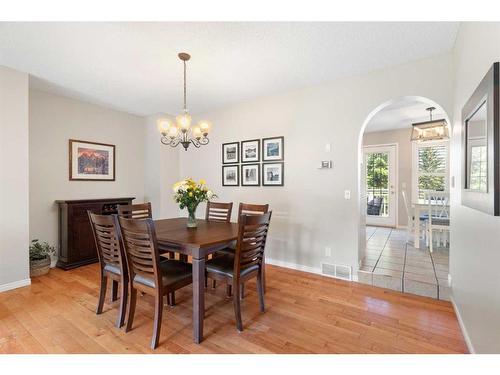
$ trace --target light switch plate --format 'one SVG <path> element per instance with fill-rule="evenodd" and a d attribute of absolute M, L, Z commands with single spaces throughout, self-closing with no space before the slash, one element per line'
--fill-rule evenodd
<path fill-rule="evenodd" d="M 333 166 L 333 164 L 331 160 L 329 161 L 321 161 L 321 164 L 320 169 L 331 169 Z"/>
<path fill-rule="evenodd" d="M 351 191 L 349 190 L 345 190 L 344 193 L 344 197 L 346 200 L 350 200 L 351 198 Z"/>

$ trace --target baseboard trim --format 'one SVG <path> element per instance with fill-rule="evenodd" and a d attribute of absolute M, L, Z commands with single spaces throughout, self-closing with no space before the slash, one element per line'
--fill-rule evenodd
<path fill-rule="evenodd" d="M 295 263 L 287 262 L 279 260 L 266 258 L 265 263 L 285 268 L 301 271 L 305 272 L 319 275 L 325 277 L 332 278 L 332 277 L 325 275 L 321 272 L 321 268 L 317 267 L 313 267 L 301 265 Z M 358 278 L 356 274 L 352 274 L 352 281 L 357 282 Z M 344 281 L 349 281 L 348 279 Z"/>
<path fill-rule="evenodd" d="M 30 285 L 31 284 L 31 280 L 32 279 L 29 278 L 25 279 L 0 285 L 0 292 L 3 292 L 14 289 Z"/>
<path fill-rule="evenodd" d="M 301 265 L 295 263 L 287 262 L 279 260 L 274 259 L 270 259 L 266 257 L 266 261 L 265 259 L 266 264 L 269 264 L 278 266 L 291 269 L 302 271 L 315 274 L 322 275 L 321 270 L 319 267 L 313 267 Z"/>
<path fill-rule="evenodd" d="M 470 338 L 460 313 L 453 296 L 452 297 L 451 295 L 450 300 L 454 309 L 460 327 L 467 347 L 470 353 L 472 354 L 476 354 Z"/>

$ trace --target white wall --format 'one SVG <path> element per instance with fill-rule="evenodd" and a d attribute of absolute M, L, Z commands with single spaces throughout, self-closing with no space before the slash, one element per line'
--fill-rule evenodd
<path fill-rule="evenodd" d="M 315 269 L 319 268 L 322 259 L 352 266 L 357 270 L 358 258 L 359 220 L 358 164 L 360 160 L 358 150 L 363 125 L 368 115 L 378 106 L 392 99 L 412 95 L 426 97 L 438 103 L 448 112 L 451 107 L 451 55 L 437 57 L 341 80 L 324 86 L 309 88 L 275 96 L 257 99 L 196 117 L 210 119 L 214 124 L 210 145 L 180 153 L 180 175 L 206 179 L 219 196 L 219 201 L 270 203 L 273 214 L 268 251 L 268 258 Z M 221 187 L 221 143 L 281 135 L 285 137 L 285 187 Z M 320 160 L 333 160 L 334 166 L 333 170 L 318 170 Z M 325 246 L 331 247 L 333 255 L 329 258 L 325 257 Z M 351 200 L 344 200 L 344 190 L 351 190 Z M 332 143 L 332 152 L 325 152 L 325 143 Z"/>
<path fill-rule="evenodd" d="M 57 207 L 54 201 L 58 199 L 84 199 L 89 198 L 136 197 L 136 203 L 144 202 L 145 154 L 145 122 L 144 118 L 86 103 L 77 100 L 33 90 L 30 94 L 29 115 L 30 147 L 29 169 L 30 177 L 30 239 L 36 238 L 54 244 L 58 242 Z M 116 181 L 70 181 L 68 167 L 68 139 L 74 139 L 107 143 L 116 145 Z"/>
<path fill-rule="evenodd" d="M 454 124 L 452 146 L 452 174 L 455 178 L 455 188 L 452 188 L 451 215 L 452 219 L 451 232 L 450 272 L 452 277 L 453 299 L 457 306 L 462 320 L 465 325 L 474 350 L 479 353 L 500 353 L 500 243 L 499 239 L 500 227 L 500 219 L 461 205 L 461 152 L 460 143 L 461 109 L 493 63 L 500 60 L 500 23 L 461 23 L 454 52 Z"/>
<path fill-rule="evenodd" d="M 0 66 L 0 223 L 0 291 L 29 284 L 29 277 L 28 248 L 29 244 L 28 169 L 28 75 Z"/>
<path fill-rule="evenodd" d="M 178 207 L 173 200 L 172 185 L 180 179 L 179 174 L 179 161 L 180 145 L 175 148 L 165 145 L 160 142 L 160 134 L 157 128 L 157 119 L 164 116 L 174 117 L 163 114 L 158 114 L 146 118 L 145 174 L 146 181 L 145 190 L 145 200 L 152 202 L 153 214 L 153 218 L 160 218 L 177 217 L 179 213 Z"/>
<path fill-rule="evenodd" d="M 402 197 L 401 192 L 405 190 L 410 203 L 411 202 L 412 182 L 412 152 L 411 133 L 412 129 L 408 128 L 406 129 L 400 129 L 365 133 L 363 137 L 363 146 L 371 145 L 394 144 L 398 145 L 397 165 L 398 167 L 397 173 L 398 181 L 398 221 L 397 225 L 402 227 L 407 226 L 407 215 L 404 201 Z M 404 184 L 406 185 L 406 189 L 403 189 Z"/>

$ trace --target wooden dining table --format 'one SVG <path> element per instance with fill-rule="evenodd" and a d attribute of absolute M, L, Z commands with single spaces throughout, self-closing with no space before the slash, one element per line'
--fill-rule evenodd
<path fill-rule="evenodd" d="M 234 223 L 218 222 L 203 220 L 197 220 L 197 228 L 187 228 L 187 218 L 174 218 L 170 219 L 155 220 L 155 226 L 158 245 L 162 251 L 167 251 L 174 252 L 192 257 L 193 311 L 192 321 L 193 323 L 193 339 L 195 343 L 200 343 L 203 339 L 203 330 L 205 303 L 204 292 L 205 294 L 205 260 L 206 256 L 224 248 L 230 243 L 238 238 L 238 225 Z"/>

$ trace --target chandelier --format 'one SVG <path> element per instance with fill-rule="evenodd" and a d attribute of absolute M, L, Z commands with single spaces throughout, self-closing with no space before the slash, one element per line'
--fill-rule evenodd
<path fill-rule="evenodd" d="M 179 53 L 178 56 L 183 62 L 184 68 L 184 84 L 183 88 L 184 98 L 183 113 L 177 116 L 175 120 L 175 125 L 169 118 L 160 118 L 157 123 L 161 136 L 161 143 L 174 147 L 180 144 L 183 146 L 186 152 L 191 143 L 197 148 L 198 148 L 209 143 L 208 133 L 209 133 L 211 125 L 209 121 L 201 121 L 194 127 L 191 123 L 192 119 L 188 112 L 186 105 L 186 62 L 190 59 L 190 55 L 186 53 Z"/>
<path fill-rule="evenodd" d="M 436 109 L 435 107 L 430 107 L 425 109 L 429 112 L 430 117 L 429 121 L 421 122 L 412 124 L 413 130 L 412 129 L 411 141 L 415 141 L 419 142 L 424 141 L 434 140 L 449 139 L 449 132 L 446 120 L 445 119 L 433 120 L 432 117 L 432 111 Z"/>

